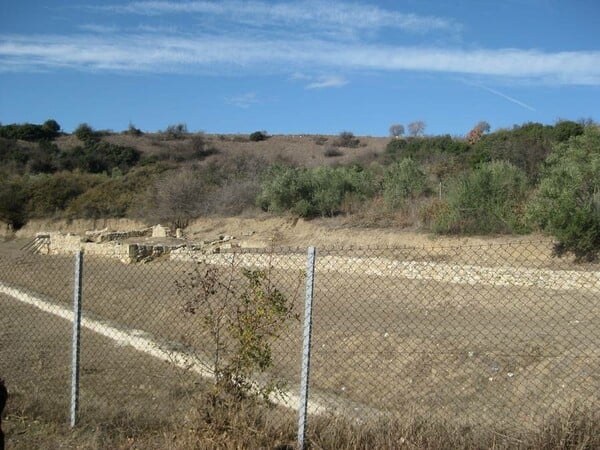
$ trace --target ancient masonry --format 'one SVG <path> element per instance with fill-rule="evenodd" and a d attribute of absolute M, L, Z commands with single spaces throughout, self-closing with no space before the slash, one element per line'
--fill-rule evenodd
<path fill-rule="evenodd" d="M 178 229 L 173 234 L 169 228 L 157 225 L 146 229 L 125 232 L 121 231 L 97 230 L 86 232 L 84 237 L 75 234 L 56 232 L 45 232 L 37 233 L 35 238 L 23 247 L 24 250 L 46 255 L 73 254 L 81 250 L 88 256 L 99 256 L 119 259 L 123 263 L 145 262 L 160 256 L 172 253 L 192 252 L 197 253 L 212 254 L 236 247 L 245 246 L 245 242 L 236 242 L 234 237 L 226 235 L 220 235 L 215 239 L 191 243 L 185 240 L 182 231 Z M 135 238 L 140 240 L 133 242 Z"/>
<path fill-rule="evenodd" d="M 231 252 L 236 248 L 247 248 L 266 247 L 264 243 L 256 241 L 237 240 L 234 236 L 220 235 L 215 239 L 192 243 L 185 240 L 181 231 L 172 232 L 159 224 L 150 228 L 127 232 L 113 232 L 106 230 L 86 232 L 85 237 L 61 233 L 38 233 L 35 239 L 27 244 L 24 249 L 43 254 L 73 254 L 82 249 L 87 255 L 115 258 L 125 263 L 147 262 L 164 255 L 172 260 L 191 261 L 201 259 L 208 264 L 229 266 L 235 264 L 244 267 L 275 268 L 285 269 L 304 267 L 306 257 L 302 252 L 282 255 L 269 252 L 263 254 L 252 252 Z M 315 270 L 322 272 L 359 273 L 375 276 L 390 276 L 421 280 L 431 280 L 453 284 L 512 286 L 525 286 L 539 289 L 562 290 L 587 290 L 595 293 L 600 292 L 600 271 L 558 270 L 505 266 L 488 266 L 465 265 L 427 261 L 414 261 L 365 256 L 359 257 L 326 255 L 318 258 Z"/>

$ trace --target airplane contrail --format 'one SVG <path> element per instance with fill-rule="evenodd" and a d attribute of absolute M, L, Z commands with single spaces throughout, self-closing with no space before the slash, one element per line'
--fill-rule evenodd
<path fill-rule="evenodd" d="M 478 87 L 503 98 L 518 105 L 523 107 L 532 111 L 537 111 L 535 108 L 521 101 L 496 90 L 483 85 L 475 85 Z"/>

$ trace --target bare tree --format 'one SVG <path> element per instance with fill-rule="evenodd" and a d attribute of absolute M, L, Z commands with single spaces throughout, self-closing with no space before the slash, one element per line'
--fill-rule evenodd
<path fill-rule="evenodd" d="M 399 137 L 403 135 L 405 131 L 405 127 L 401 124 L 394 124 L 390 126 L 389 130 L 390 136 L 395 137 Z"/>
<path fill-rule="evenodd" d="M 408 124 L 408 131 L 410 135 L 414 137 L 421 136 L 424 134 L 425 126 L 426 128 L 426 123 L 421 120 L 417 120 L 419 121 L 415 121 Z"/>
<path fill-rule="evenodd" d="M 586 127 L 592 126 L 596 124 L 595 120 L 593 118 L 589 117 L 585 118 L 579 118 L 577 121 L 581 126 Z"/>
<path fill-rule="evenodd" d="M 477 123 L 473 129 L 475 129 L 479 130 L 482 134 L 485 133 L 489 132 L 491 129 L 491 128 L 490 124 L 486 121 L 481 121 Z"/>
<path fill-rule="evenodd" d="M 159 221 L 168 221 L 173 226 L 177 228 L 183 228 L 187 226 L 190 220 L 202 214 L 206 205 L 206 196 L 210 189 L 206 182 L 197 175 L 192 168 L 185 168 L 185 169 L 177 171 L 160 180 L 155 184 L 154 203 L 153 213 Z"/>

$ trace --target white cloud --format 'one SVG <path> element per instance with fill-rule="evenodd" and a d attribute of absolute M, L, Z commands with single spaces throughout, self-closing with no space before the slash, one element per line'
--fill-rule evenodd
<path fill-rule="evenodd" d="M 295 72 L 290 75 L 290 79 L 294 81 L 300 80 L 303 81 L 311 80 L 312 78 L 311 76 L 301 72 Z"/>
<path fill-rule="evenodd" d="M 301 24 L 311 28 L 372 30 L 382 28 L 392 28 L 412 32 L 422 33 L 437 30 L 454 32 L 461 26 L 450 19 L 433 16 L 426 16 L 384 9 L 371 4 L 345 3 L 334 1 L 310 0 L 282 3 L 259 1 L 224 0 L 219 2 L 209 1 L 189 1 L 185 2 L 163 1 L 140 1 L 123 4 L 107 5 L 93 8 L 117 13 L 147 15 L 188 14 L 198 15 L 203 17 L 214 16 L 235 22 L 256 25 L 286 25 Z"/>
<path fill-rule="evenodd" d="M 306 86 L 306 89 L 313 89 L 334 88 L 341 87 L 349 83 L 345 78 L 337 76 L 330 76 L 328 77 L 322 77 L 316 81 L 312 82 Z"/>
<path fill-rule="evenodd" d="M 111 26 L 96 24 L 85 24 L 79 26 L 79 29 L 86 31 L 88 31 L 94 33 L 113 33 L 118 32 L 118 28 L 115 26 Z"/>
<path fill-rule="evenodd" d="M 254 104 L 258 103 L 257 96 L 255 92 L 250 92 L 228 98 L 225 99 L 227 103 L 244 109 L 248 108 Z"/>
<path fill-rule="evenodd" d="M 67 35 L 0 35 L 0 71 L 16 65 L 33 70 L 67 67 L 83 70 L 107 70 L 129 72 L 184 72 L 228 74 L 269 73 L 307 73 L 358 70 L 393 71 L 420 71 L 507 78 L 531 79 L 558 84 L 575 84 L 600 85 L 600 51 L 543 52 L 534 50 L 507 49 L 485 50 L 444 49 L 432 47 L 401 47 L 335 42 L 316 39 L 265 39 L 248 36 L 182 35 L 147 33 L 95 34 Z"/>

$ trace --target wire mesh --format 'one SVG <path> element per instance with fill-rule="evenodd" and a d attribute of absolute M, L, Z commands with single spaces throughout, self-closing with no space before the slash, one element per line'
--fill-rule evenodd
<path fill-rule="evenodd" d="M 193 394 L 201 389 L 208 389 L 215 384 L 215 366 L 232 354 L 232 343 L 227 341 L 225 321 L 227 317 L 223 314 L 221 334 L 217 343 L 211 324 L 206 323 L 217 308 L 224 314 L 233 314 L 241 304 L 243 294 L 248 292 L 248 281 L 243 270 L 259 270 L 265 275 L 264 288 L 281 290 L 295 310 L 301 307 L 299 300 L 302 272 L 291 263 L 288 268 L 275 270 L 270 265 L 271 254 L 255 254 L 250 258 L 242 253 L 206 255 L 191 251 L 155 259 L 144 264 L 125 264 L 101 257 L 86 257 L 84 272 L 83 310 L 88 322 L 83 325 L 101 336 L 94 339 L 82 339 L 82 408 L 94 409 L 99 399 L 109 399 L 122 413 L 128 416 L 171 417 L 175 414 L 185 415 L 196 399 Z M 250 375 L 251 382 L 262 386 L 272 378 L 282 382 L 280 395 L 272 397 L 273 402 L 295 407 L 300 360 L 300 324 L 293 313 L 272 344 L 272 363 L 267 371 Z M 206 302 L 193 305 L 207 288 L 211 291 Z M 201 284 L 210 278 L 211 285 Z M 111 381 L 106 383 L 107 375 Z"/>
<path fill-rule="evenodd" d="M 0 258 L 0 377 L 5 380 L 11 399 L 9 406 L 17 404 L 18 408 L 5 411 L 7 418 L 17 420 L 43 417 L 48 420 L 67 423 L 69 415 L 70 354 L 71 336 L 71 311 L 68 305 L 72 298 L 73 258 L 55 257 L 45 257 L 21 252 L 16 243 L 5 243 Z"/>
<path fill-rule="evenodd" d="M 387 417 L 411 418 L 420 417 L 467 426 L 480 425 L 504 428 L 532 428 L 573 406 L 591 407 L 598 402 L 600 358 L 600 273 L 597 265 L 581 266 L 552 258 L 546 243 L 524 242 L 519 244 L 387 249 L 319 249 L 315 280 L 313 355 L 311 378 L 311 396 L 322 411 L 341 413 L 365 420 Z"/>
<path fill-rule="evenodd" d="M 575 263 L 554 257 L 547 242 L 526 241 L 517 243 L 395 248 L 317 248 L 314 286 L 312 354 L 309 400 L 309 416 L 337 415 L 364 423 L 382 418 L 425 418 L 463 425 L 529 429 L 575 405 L 583 407 L 597 406 L 600 381 L 600 265 Z M 306 260 L 306 249 L 272 248 L 205 254 L 189 248 L 129 265 L 107 257 L 85 256 L 83 272 L 83 317 L 81 343 L 81 420 L 93 423 L 145 424 L 158 428 L 165 419 L 186 421 L 186 411 L 198 401 L 196 394 L 215 385 L 215 361 L 227 361 L 235 344 L 225 336 L 218 342 L 206 319 L 211 311 L 225 311 L 224 321 L 252 296 L 279 292 L 291 306 L 288 321 L 270 337 L 269 364 L 249 377 L 258 387 L 273 379 L 282 381 L 280 396 L 270 398 L 289 412 L 297 409 L 302 350 L 302 322 Z M 72 256 L 29 255 L 14 249 L 0 255 L 0 374 L 24 396 L 52 401 L 53 410 L 61 410 L 59 419 L 67 419 L 73 262 Z M 262 273 L 258 289 L 252 283 L 251 273 Z"/>

